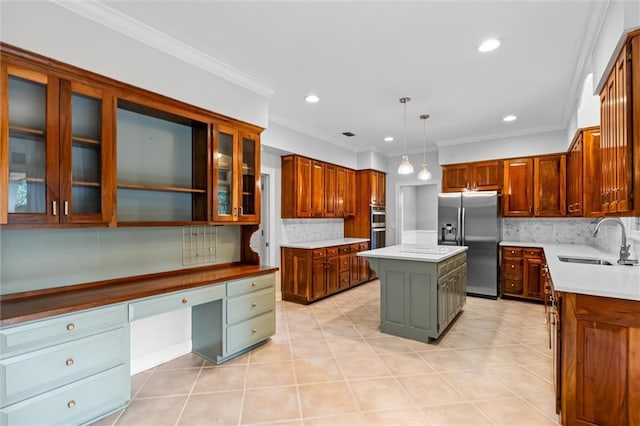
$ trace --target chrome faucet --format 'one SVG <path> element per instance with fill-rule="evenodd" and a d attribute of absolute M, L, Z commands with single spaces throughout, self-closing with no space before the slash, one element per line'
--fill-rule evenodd
<path fill-rule="evenodd" d="M 620 225 L 621 231 L 621 244 L 619 258 L 617 263 L 621 265 L 633 265 L 638 263 L 638 259 L 629 259 L 630 253 L 629 249 L 631 245 L 627 245 L 626 230 L 623 222 L 619 218 L 615 217 L 607 217 L 599 220 L 594 229 L 592 235 L 595 237 L 598 233 L 600 227 L 603 223 L 607 222 L 611 222 L 616 223 Z"/>

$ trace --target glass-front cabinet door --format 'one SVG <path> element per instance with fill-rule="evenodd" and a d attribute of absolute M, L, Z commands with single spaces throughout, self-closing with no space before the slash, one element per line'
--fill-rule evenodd
<path fill-rule="evenodd" d="M 214 125 L 214 163 L 213 182 L 214 186 L 213 195 L 213 218 L 214 222 L 221 222 L 236 221 L 238 216 L 238 204 L 236 199 L 237 189 L 237 179 L 234 179 L 236 158 L 235 150 L 237 137 L 237 132 L 234 128 L 218 125 Z"/>
<path fill-rule="evenodd" d="M 2 132 L 0 142 L 0 162 L 2 176 L 0 180 L 0 223 L 32 224 L 59 223 L 58 179 L 59 161 L 57 119 L 58 80 L 46 74 L 25 68 L 11 66 L 4 63 L 2 67 L 1 96 Z"/>
<path fill-rule="evenodd" d="M 259 223 L 260 219 L 260 159 L 259 136 L 255 134 L 241 132 L 239 135 L 239 160 L 241 168 L 241 177 L 239 180 L 239 194 L 241 197 L 241 203 L 239 207 L 239 220 L 243 222 L 252 222 Z"/>
<path fill-rule="evenodd" d="M 61 149 L 61 221 L 72 223 L 107 223 L 111 220 L 113 212 L 113 132 L 113 99 L 100 89 L 73 82 L 61 81 L 60 119 Z"/>

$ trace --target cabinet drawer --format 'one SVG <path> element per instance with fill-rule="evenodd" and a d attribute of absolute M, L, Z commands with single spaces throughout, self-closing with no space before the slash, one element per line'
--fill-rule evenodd
<path fill-rule="evenodd" d="M 359 251 L 364 251 L 369 250 L 369 243 L 367 242 L 362 242 L 364 243 L 359 243 Z"/>
<path fill-rule="evenodd" d="M 503 271 L 504 275 L 508 275 L 521 276 L 522 272 L 522 260 L 518 259 L 503 259 Z"/>
<path fill-rule="evenodd" d="M 231 326 L 227 328 L 227 342 L 226 353 L 233 353 L 259 342 L 275 334 L 275 313 L 273 311 L 248 320 L 244 322 Z"/>
<path fill-rule="evenodd" d="M 232 298 L 227 300 L 227 323 L 231 324 L 275 309 L 275 300 L 274 287 L 261 290 Z"/>
<path fill-rule="evenodd" d="M 339 288 L 341 289 L 349 287 L 350 283 L 350 271 L 344 271 L 346 272 L 341 272 L 339 275 Z"/>
<path fill-rule="evenodd" d="M 525 257 L 530 257 L 541 258 L 542 256 L 542 251 L 544 251 L 540 248 L 524 248 L 523 251 Z"/>
<path fill-rule="evenodd" d="M 522 255 L 522 248 L 516 247 L 503 247 L 502 249 L 502 253 L 503 257 L 521 257 Z"/>
<path fill-rule="evenodd" d="M 197 305 L 225 298 L 225 285 L 211 285 L 209 286 L 187 291 L 175 292 L 165 295 L 136 302 L 129 303 L 129 320 L 131 321 L 152 316 L 186 307 Z"/>
<path fill-rule="evenodd" d="M 0 410 L 0 425 L 61 425 L 82 424 L 123 406 L 130 399 L 130 380 L 128 367 L 122 365 L 49 392 L 7 407 Z"/>
<path fill-rule="evenodd" d="M 330 257 L 331 256 L 336 256 L 338 253 L 338 247 L 330 247 L 326 249 L 326 256 Z"/>
<path fill-rule="evenodd" d="M 349 254 L 351 251 L 351 246 L 349 245 L 339 246 L 339 253 L 340 255 Z"/>
<path fill-rule="evenodd" d="M 355 253 L 359 251 L 360 251 L 360 247 L 359 243 L 353 243 L 355 244 L 351 244 L 350 249 L 351 253 Z"/>
<path fill-rule="evenodd" d="M 325 257 L 326 255 L 326 249 L 322 248 L 320 249 L 313 249 L 312 252 L 312 257 L 313 259 Z"/>
<path fill-rule="evenodd" d="M 350 255 L 348 254 L 341 254 L 339 257 L 339 269 L 341 272 L 346 271 L 348 271 L 350 267 Z"/>
<path fill-rule="evenodd" d="M 504 282 L 503 291 L 504 293 L 521 295 L 523 292 L 522 279 L 506 278 L 505 277 Z"/>
<path fill-rule="evenodd" d="M 3 360 L 0 364 L 0 375 L 3 379 L 0 384 L 0 406 L 2 407 L 47 391 L 119 365 L 128 363 L 129 353 L 129 339 L 124 327 L 99 334 Z"/>
<path fill-rule="evenodd" d="M 81 337 L 115 328 L 127 322 L 126 304 L 80 312 L 75 314 L 52 317 L 48 319 L 10 327 L 0 330 L 0 359 L 2 359 L 22 353 L 77 339 Z"/>
<path fill-rule="evenodd" d="M 269 287 L 273 287 L 275 283 L 275 274 L 268 274 L 232 281 L 227 283 L 227 296 L 231 297 L 234 296 L 252 291 L 258 290 Z"/>

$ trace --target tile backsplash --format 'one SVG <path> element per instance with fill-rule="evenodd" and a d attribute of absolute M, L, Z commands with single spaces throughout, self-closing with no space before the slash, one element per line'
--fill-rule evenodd
<path fill-rule="evenodd" d="M 282 219 L 282 243 L 296 243 L 312 241 L 318 241 L 344 238 L 344 219 Z"/>

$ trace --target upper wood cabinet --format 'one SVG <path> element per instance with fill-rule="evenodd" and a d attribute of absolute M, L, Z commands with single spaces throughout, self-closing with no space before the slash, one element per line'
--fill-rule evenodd
<path fill-rule="evenodd" d="M 0 184 L 0 223 L 31 225 L 77 224 L 114 225 L 114 161 L 113 157 L 114 101 L 113 95 L 101 87 L 60 78 L 38 67 L 15 66 L 3 60 L 1 71 L 0 93 L 2 116 L 2 133 L 0 139 L 0 154 L 2 165 Z"/>
<path fill-rule="evenodd" d="M 448 165 L 441 166 L 443 175 L 442 182 L 442 192 L 458 192 L 470 190 L 500 190 L 502 187 L 502 160 L 487 161 Z"/>
<path fill-rule="evenodd" d="M 285 218 L 334 217 L 349 217 L 355 215 L 356 205 L 356 175 L 354 170 L 296 155 L 282 156 L 281 218 Z"/>
<path fill-rule="evenodd" d="M 374 170 L 367 170 L 361 172 L 367 177 L 364 179 L 369 181 L 365 188 L 361 188 L 364 192 L 369 194 L 369 205 L 384 206 L 386 205 L 386 175 L 382 172 Z M 369 187 L 369 191 L 365 190 Z"/>
<path fill-rule="evenodd" d="M 597 126 L 578 130 L 570 147 L 567 159 L 567 213 L 571 216 L 598 217 L 603 216 L 600 193 L 602 177 L 601 166 L 600 139 L 600 127 Z"/>
<path fill-rule="evenodd" d="M 640 145 L 640 115 L 632 112 L 640 110 L 640 33 L 636 32 L 634 37 L 629 37 L 619 53 L 609 76 L 600 94 L 601 102 L 601 168 L 602 172 L 601 191 L 601 208 L 604 213 L 621 214 L 640 214 L 640 184 Z"/>
<path fill-rule="evenodd" d="M 502 198 L 503 210 L 503 216 L 512 217 L 557 217 L 566 215 L 566 154 L 555 154 L 543 156 L 504 160 L 504 182 Z"/>
<path fill-rule="evenodd" d="M 213 163 L 214 167 L 213 180 L 213 223 L 227 222 L 260 223 L 260 154 L 259 135 L 225 125 L 214 125 Z"/>

